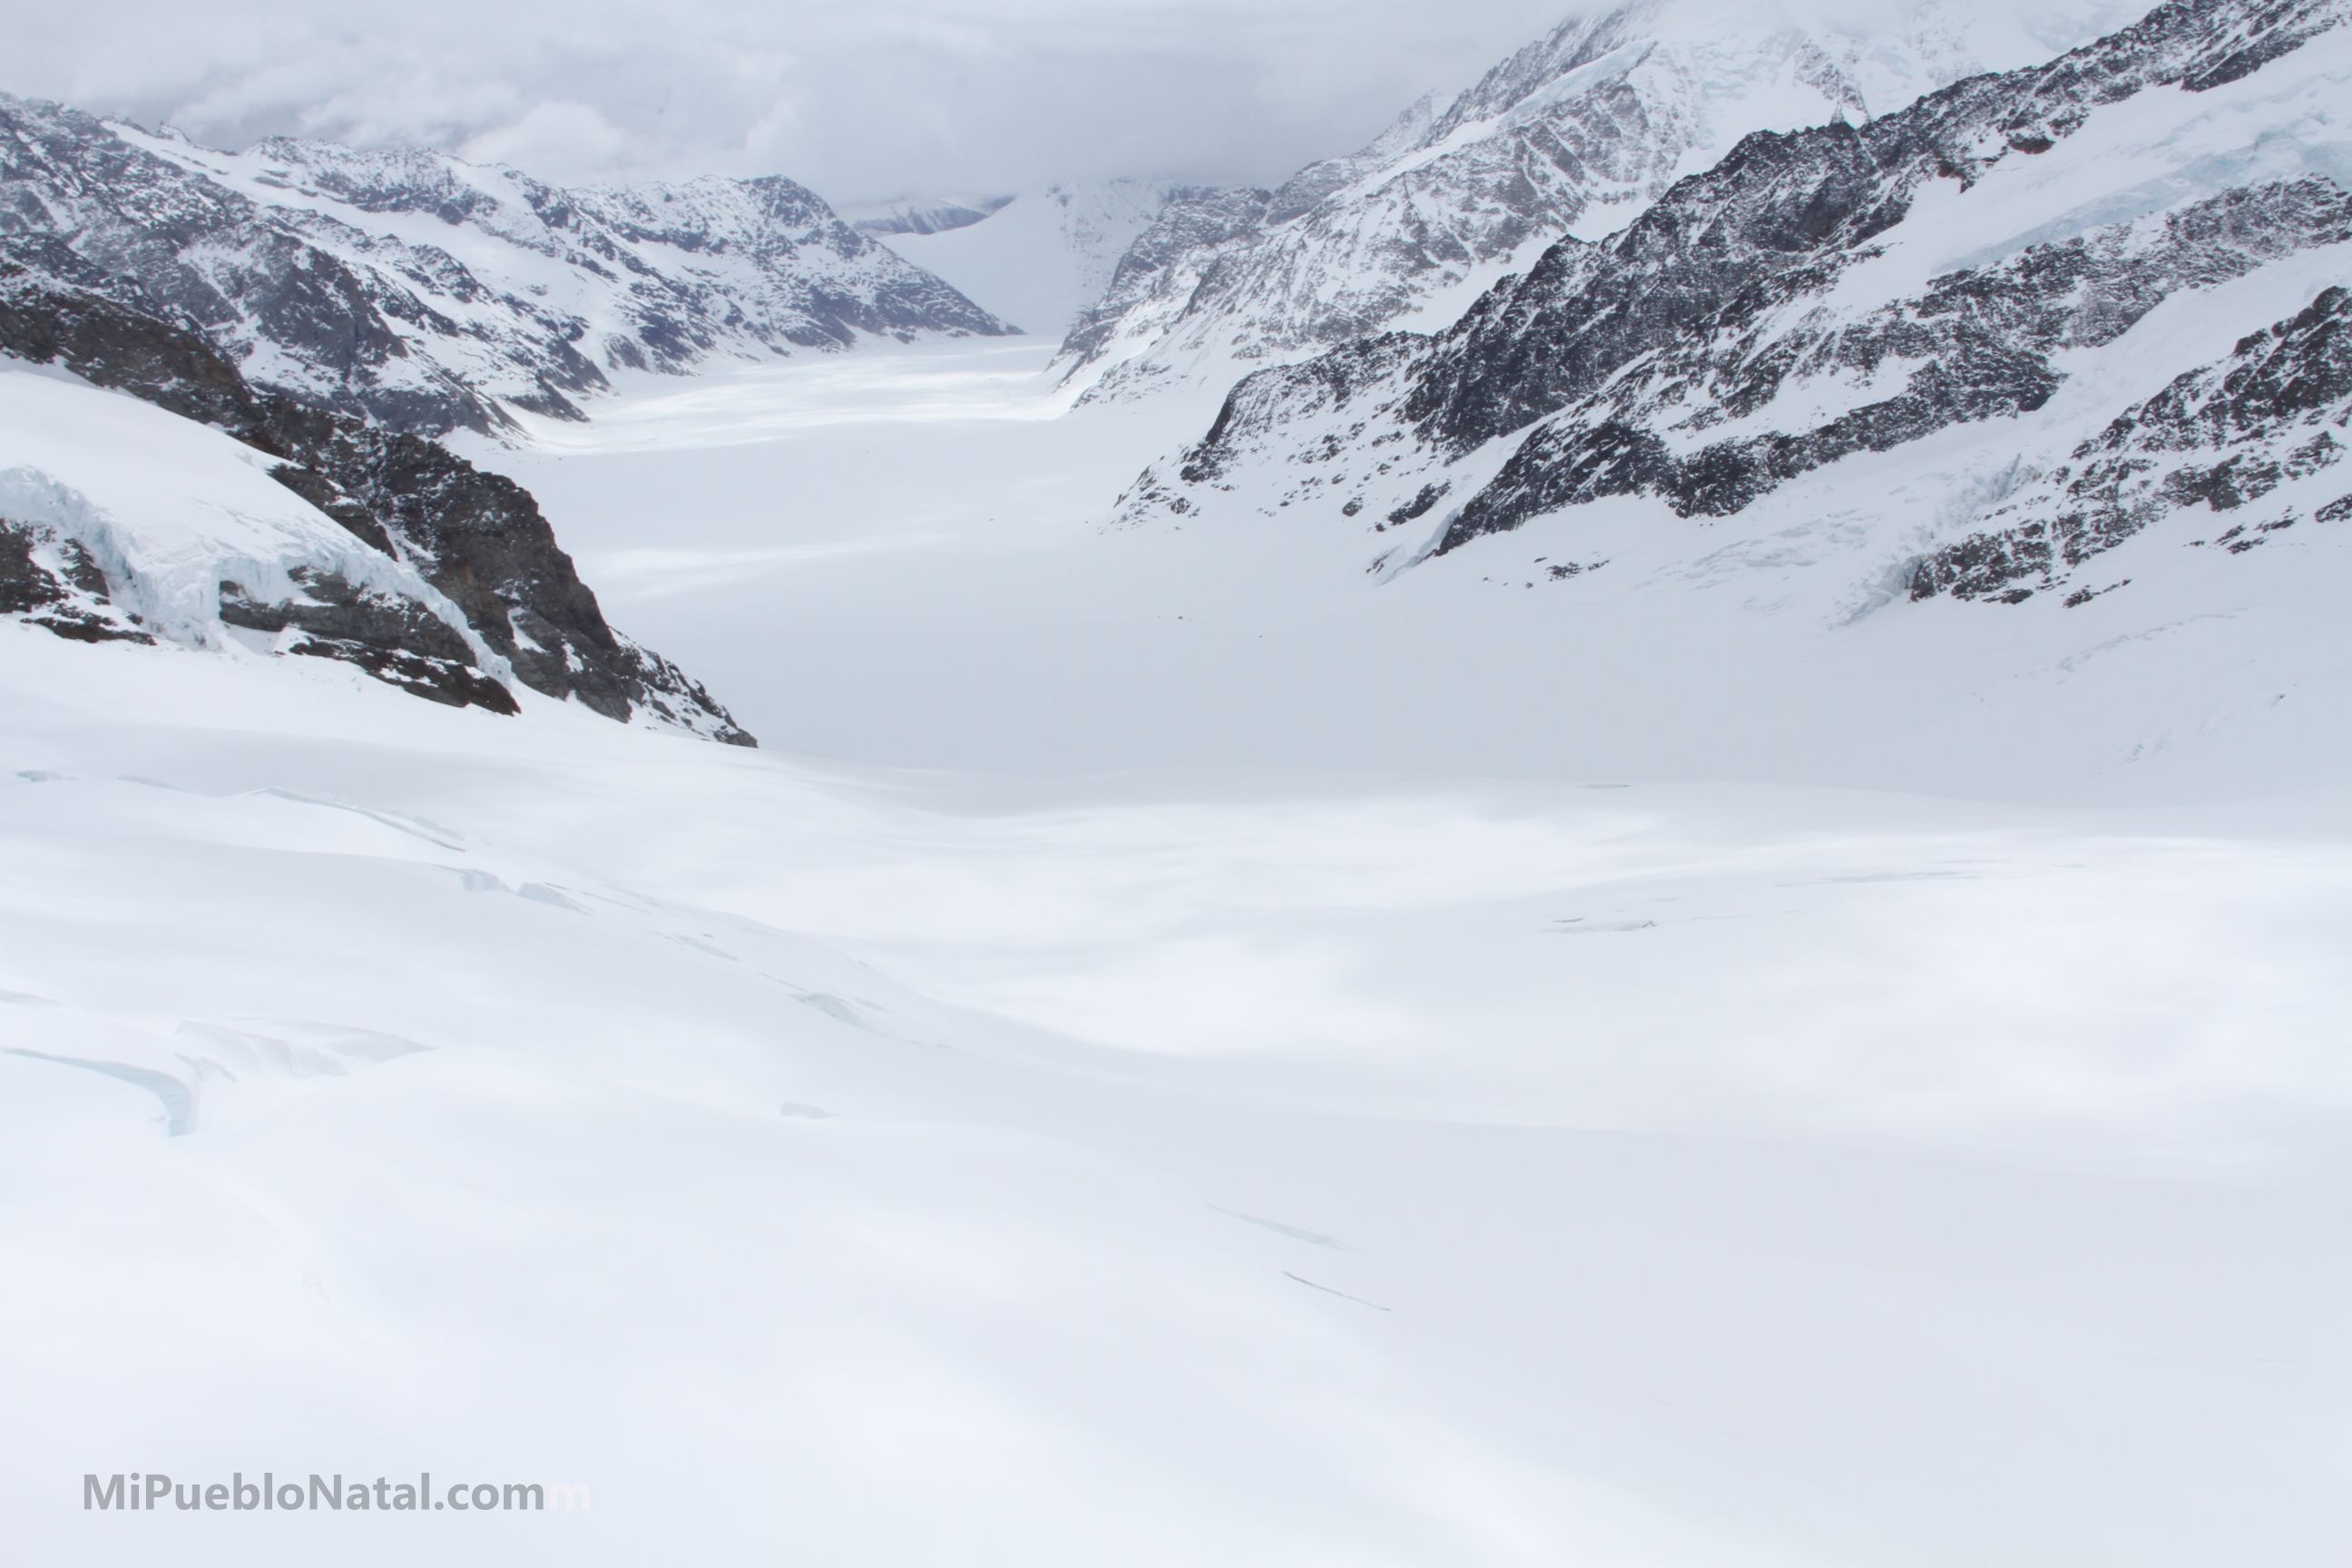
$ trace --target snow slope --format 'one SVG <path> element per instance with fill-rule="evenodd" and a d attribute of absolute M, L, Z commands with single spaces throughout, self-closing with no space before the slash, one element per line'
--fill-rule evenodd
<path fill-rule="evenodd" d="M 1108 289 L 1121 258 L 1172 196 L 1184 200 L 1201 194 L 1140 181 L 1120 179 L 1058 185 L 1017 196 L 974 221 L 931 232 L 889 233 L 884 239 L 891 249 L 947 281 L 992 313 L 1031 334 L 1061 336 Z"/>
<path fill-rule="evenodd" d="M 1169 382 L 1227 384 L 1248 367 L 1292 361 L 1385 327 L 1433 331 L 1449 323 L 1492 283 L 1528 267 L 1563 234 L 1595 239 L 1628 223 L 1678 179 L 1714 164 L 1747 132 L 1872 118 L 1968 75 L 2038 61 L 2134 17 L 2132 0 L 2094 0 L 2055 6 L 1916 0 L 1868 8 L 1833 0 L 1642 0 L 1579 14 L 1511 57 L 1446 106 L 1424 99 L 1362 152 L 1312 165 L 1242 212 L 1223 202 L 1211 224 L 1172 210 L 1166 233 L 1150 233 L 1064 345 L 1064 374 L 1094 395 L 1140 395 Z"/>

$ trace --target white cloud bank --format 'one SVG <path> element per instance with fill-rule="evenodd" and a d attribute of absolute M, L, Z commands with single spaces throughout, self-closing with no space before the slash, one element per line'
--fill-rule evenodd
<path fill-rule="evenodd" d="M 359 142 L 429 143 L 570 181 L 657 174 L 785 172 L 843 201 L 952 189 L 1013 189 L 1063 178 L 1124 174 L 1205 180 L 1279 178 L 1303 162 L 1358 145 L 1425 88 L 1460 83 L 1574 7 L 1559 0 L 1484 0 L 1434 6 L 1423 0 L 887 0 L 872 5 L 681 0 L 659 5 L 608 0 L 373 0 L 331 8 L 305 0 L 132 0 L 130 8 L 47 7 L 13 19 L 0 88 L 180 127 L 200 140 L 230 146 L 278 132 Z"/>

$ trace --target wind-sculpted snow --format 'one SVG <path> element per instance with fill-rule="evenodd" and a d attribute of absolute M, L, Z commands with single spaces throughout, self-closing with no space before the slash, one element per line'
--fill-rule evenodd
<path fill-rule="evenodd" d="M 1882 114 L 2017 50 L 1949 0 L 1916 0 L 1866 23 L 1797 0 L 1737 5 L 1708 0 L 1645 0 L 1571 21 L 1501 64 L 1445 108 L 1424 99 L 1362 152 L 1307 167 L 1276 192 L 1225 193 L 1142 240 L 1108 294 L 1067 337 L 1066 374 L 1105 395 L 1137 394 L 1171 380 L 1224 379 L 1252 363 L 1289 360 L 1391 326 L 1435 326 L 1450 321 L 1483 289 L 1570 233 L 1591 238 L 1622 226 L 1683 176 L 1723 155 L 1744 132 Z"/>
<path fill-rule="evenodd" d="M 2023 484 L 2198 358 L 2183 361 L 2170 328 L 2137 329 L 2160 308 L 2211 297 L 2236 336 L 2276 320 L 2276 308 L 2248 321 L 2242 280 L 2299 309 L 2352 260 L 2351 153 L 2336 109 L 2352 79 L 2346 0 L 2207 0 L 2162 6 L 2127 28 L 2042 67 L 1963 82 L 1868 123 L 1751 136 L 1717 167 L 1682 182 L 1622 233 L 1598 244 L 1564 240 L 1438 335 L 1391 333 L 1242 380 L 1202 442 L 1146 471 L 1121 503 L 1128 522 L 1243 509 L 1339 517 L 1375 534 L 1408 527 L 1415 544 L 1387 546 L 1373 565 L 1383 573 L 1612 498 L 1652 498 L 1675 518 L 1726 518 L 1792 482 L 1972 425 L 2013 428 Z M 2276 461 L 2311 437 L 2279 407 L 2255 401 L 2233 441 L 2277 445 Z M 1920 581 L 1978 591 L 2020 574 L 1973 544 L 1972 566 L 1934 565 Z M 1939 509 L 1968 525 L 1980 508 L 1961 490 Z M 2113 522 L 2092 521 L 2068 550 L 2116 536 Z M 2076 471 L 2064 484 L 2114 487 Z"/>
<path fill-rule="evenodd" d="M 1003 325 L 942 282 L 847 226 L 808 190 L 785 178 L 709 179 L 640 188 L 568 190 L 425 151 L 360 152 L 323 143 L 275 139 L 232 155 L 46 104 L 0 96 L 0 252 L 36 271 L 195 325 L 257 385 L 426 434 L 503 426 L 502 405 L 568 418 L 621 367 L 684 372 L 716 359 L 846 348 L 862 338 L 999 332 Z"/>

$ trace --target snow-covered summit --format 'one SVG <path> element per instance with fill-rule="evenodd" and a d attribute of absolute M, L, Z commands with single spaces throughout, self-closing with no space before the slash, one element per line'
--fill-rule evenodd
<path fill-rule="evenodd" d="M 1360 153 L 1316 163 L 1236 211 L 1232 202 L 1192 235 L 1148 234 L 1064 344 L 1065 374 L 1110 395 L 1141 392 L 1162 381 L 1223 382 L 1253 365 L 1286 362 L 1390 326 L 1432 330 L 1445 325 L 1498 278 L 1524 268 L 1563 234 L 1593 239 L 1624 226 L 1680 178 L 1711 165 L 1748 132 L 1869 119 L 1969 74 L 2038 61 L 2129 17 L 2129 0 L 2087 0 L 2033 12 L 1948 0 L 1906 0 L 1875 10 L 1826 0 L 1639 0 L 1632 5 L 1571 18 L 1502 62 L 1446 106 L 1425 98 Z"/>

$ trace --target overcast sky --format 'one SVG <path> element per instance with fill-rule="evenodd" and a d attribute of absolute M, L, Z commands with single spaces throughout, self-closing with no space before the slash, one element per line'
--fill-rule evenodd
<path fill-rule="evenodd" d="M 699 172 L 789 174 L 843 203 L 911 195 L 1012 191 L 1061 179 L 1122 174 L 1201 181 L 1276 180 L 1309 159 L 1354 149 L 1427 88 L 1455 89 L 1587 0 L 129 0 L 105 5 L 10 3 L 0 88 L 182 128 L 204 142 L 233 146 L 279 131 L 363 143 L 429 143 L 566 181 Z"/>

